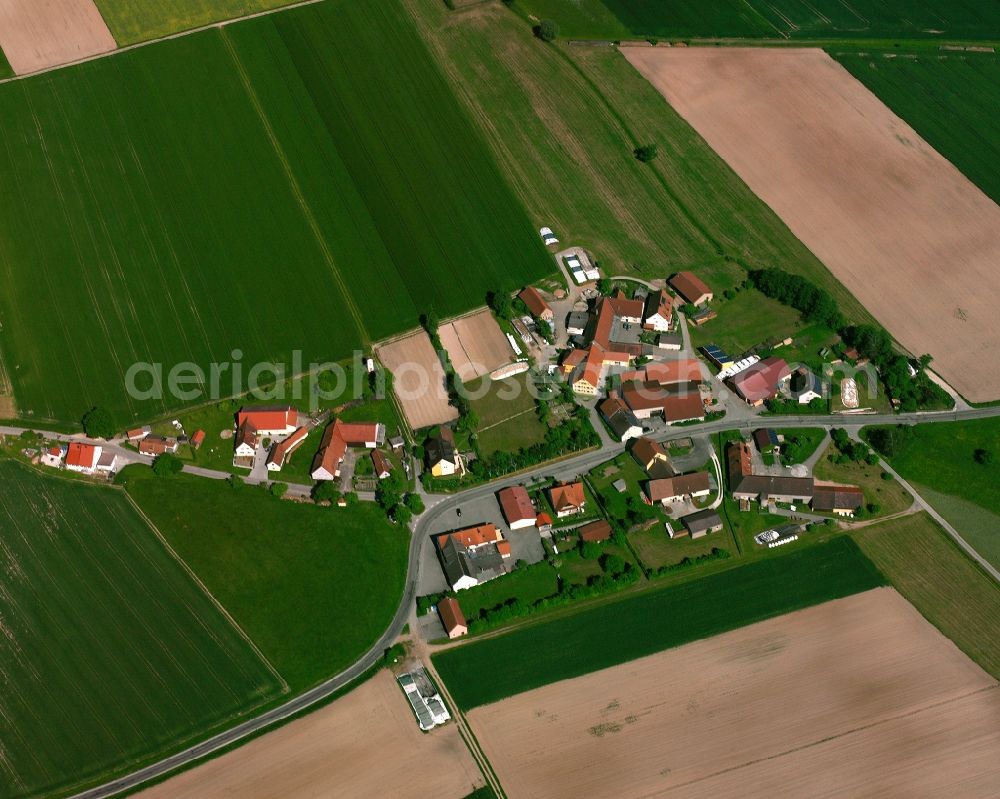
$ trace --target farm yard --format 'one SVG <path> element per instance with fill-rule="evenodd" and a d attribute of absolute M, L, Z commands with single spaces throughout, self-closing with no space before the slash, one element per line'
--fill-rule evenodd
<path fill-rule="evenodd" d="M 994 310 L 1000 300 L 1000 280 L 993 265 L 1000 256 L 1000 243 L 992 233 L 1000 227 L 1000 208 L 821 50 L 730 48 L 626 48 L 626 55 L 751 187 L 912 354 L 932 353 L 936 370 L 970 401 L 988 401 L 1000 397 L 1000 375 L 981 370 L 980 353 L 1000 347 L 1000 333 Z M 948 264 L 950 280 L 941 281 L 941 264 Z M 788 143 L 782 148 L 772 146 L 776 140 Z"/>
<path fill-rule="evenodd" d="M 554 270 L 530 221 L 403 13 L 393 2 L 374 4 L 328 2 L 215 29 L 0 87 L 0 113 L 8 121 L 8 147 L 0 156 L 0 180 L 17 190 L 20 201 L 0 211 L 0 272 L 8 288 L 0 299 L 0 348 L 20 414 L 38 420 L 75 421 L 93 404 L 109 407 L 123 424 L 176 410 L 195 399 L 131 397 L 124 391 L 123 376 L 133 363 L 176 364 L 289 363 L 292 350 L 301 350 L 304 364 L 346 357 L 359 346 L 415 326 L 420 312 L 457 313 L 481 302 L 488 288 L 515 287 Z M 279 284 L 295 301 L 274 302 L 263 291 L 246 291 L 248 280 L 254 285 Z M 152 379 L 144 372 L 137 385 L 147 390 Z"/>
<path fill-rule="evenodd" d="M 869 315 L 766 205 L 759 200 L 705 142 L 613 48 L 570 47 L 557 42 L 545 47 L 529 34 L 522 18 L 500 4 L 483 4 L 454 15 L 440 3 L 403 1 L 449 82 L 477 124 L 500 165 L 533 219 L 552 226 L 561 239 L 592 250 L 607 273 L 659 278 L 683 269 L 693 269 L 719 293 L 746 278 L 740 263 L 758 269 L 780 263 L 785 270 L 802 274 L 834 294 L 844 312 L 863 322 Z M 634 148 L 647 140 L 661 143 L 657 159 L 642 165 L 633 155 Z"/>
<path fill-rule="evenodd" d="M 1000 59 L 996 55 L 967 52 L 922 52 L 910 53 L 871 51 L 860 53 L 831 49 L 830 54 L 853 75 L 994 201 L 1000 202 L 1000 128 L 994 124 L 997 106 L 1000 102 Z"/>
<path fill-rule="evenodd" d="M 438 334 L 456 372 L 463 382 L 481 377 L 511 362 L 513 358 L 513 351 L 503 332 L 489 310 L 482 310 L 439 325 Z"/>
<path fill-rule="evenodd" d="M 246 799 L 310 799 L 317 796 L 386 796 L 414 799 L 431 796 L 441 799 L 464 799 L 484 781 L 454 723 L 422 734 L 403 694 L 390 671 L 384 670 L 331 704 L 228 753 L 137 794 L 142 799 L 219 799 L 236 796 Z"/>
<path fill-rule="evenodd" d="M 376 347 L 377 355 L 384 366 L 392 373 L 394 378 L 393 387 L 407 421 L 413 430 L 449 422 L 458 417 L 457 409 L 450 405 L 445 383 L 445 374 L 438 356 L 427 333 L 423 330 Z"/>
<path fill-rule="evenodd" d="M 614 667 L 524 693 L 469 712 L 469 722 L 510 797 L 641 797 L 671 791 L 694 797 L 732 796 L 767 797 L 789 792 L 800 796 L 873 794 L 992 796 L 1000 773 L 1000 734 L 995 723 L 1000 707 L 996 681 L 975 665 L 892 589 L 882 588 L 837 600 Z M 664 675 L 679 675 L 665 692 Z"/>
<path fill-rule="evenodd" d="M 841 538 L 739 566 L 689 582 L 635 594 L 613 602 L 586 607 L 578 612 L 516 629 L 500 637 L 484 639 L 436 654 L 432 659 L 454 700 L 464 711 L 496 701 L 516 693 L 588 673 L 778 615 L 882 585 L 882 577 L 849 538 Z M 698 608 L 698 613 L 674 613 L 676 608 Z M 489 681 L 478 677 L 487 671 L 492 675 Z"/>
<path fill-rule="evenodd" d="M 408 540 L 373 503 L 362 503 L 348 509 L 315 507 L 276 499 L 259 487 L 232 487 L 224 482 L 186 476 L 170 480 L 154 479 L 150 471 L 131 468 L 123 472 L 128 492 L 172 547 L 251 638 L 293 691 L 304 689 L 339 671 L 361 656 L 388 627 L 404 587 Z"/>
<path fill-rule="evenodd" d="M 115 40 L 94 4 L 94 0 L 50 0 L 44 3 L 37 0 L 13 0 L 0 6 L 0 45 L 12 70 L 18 74 L 30 73 L 113 50 L 116 46 Z"/>
<path fill-rule="evenodd" d="M 0 569 L 5 576 L 0 598 L 0 659 L 4 688 L 0 700 L 5 728 L 0 778 L 5 797 L 33 797 L 73 791 L 137 765 L 236 719 L 286 692 L 286 686 L 269 664 L 148 526 L 121 491 L 42 476 L 10 461 L 0 461 Z"/>
<path fill-rule="evenodd" d="M 721 37 L 782 39 L 835 38 L 875 39 L 892 38 L 934 39 L 944 36 L 967 39 L 995 39 L 1000 37 L 1000 10 L 988 4 L 956 5 L 945 0 L 853 0 L 849 3 L 836 0 L 715 0 L 709 5 L 693 0 L 523 0 L 525 8 L 539 19 L 550 18 L 559 23 L 564 36 L 578 38 L 625 39 L 649 36 L 676 39 Z"/>

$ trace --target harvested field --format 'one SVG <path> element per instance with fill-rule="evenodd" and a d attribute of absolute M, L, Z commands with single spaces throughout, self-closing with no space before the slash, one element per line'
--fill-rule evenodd
<path fill-rule="evenodd" d="M 1000 276 L 994 266 L 1000 259 L 1000 208 L 829 56 L 818 50 L 627 48 L 624 55 L 661 93 L 873 314 L 912 354 L 933 353 L 937 371 L 968 399 L 985 402 L 1000 397 L 1000 373 L 981 370 L 982 360 L 1000 347 L 1000 327 L 994 311 L 1000 301 Z"/>
<path fill-rule="evenodd" d="M 427 333 L 422 331 L 376 347 L 376 353 L 383 364 L 394 376 L 393 389 L 402 407 L 407 422 L 413 430 L 448 422 L 458 418 L 457 410 L 448 403 L 444 371 Z"/>
<path fill-rule="evenodd" d="M 0 4 L 0 44 L 14 72 L 20 75 L 34 72 L 114 50 L 116 42 L 92 0 L 8 0 Z"/>
<path fill-rule="evenodd" d="M 458 375 L 465 381 L 481 377 L 510 362 L 513 356 L 513 352 L 504 334 L 489 310 L 483 310 L 440 325 L 439 334 L 441 340 Z"/>
<path fill-rule="evenodd" d="M 138 794 L 143 799 L 207 799 L 238 796 L 244 799 L 279 797 L 286 799 L 326 796 L 379 796 L 460 799 L 484 782 L 454 723 L 422 734 L 402 692 L 391 673 L 384 670 L 341 699 L 229 753 Z"/>
<path fill-rule="evenodd" d="M 881 588 L 780 617 L 599 672 L 531 691 L 468 713 L 469 721 L 510 797 L 643 797 L 653 795 L 767 797 L 777 795 L 994 796 L 1000 775 L 1000 696 L 996 681 L 974 664 L 892 589 Z"/>

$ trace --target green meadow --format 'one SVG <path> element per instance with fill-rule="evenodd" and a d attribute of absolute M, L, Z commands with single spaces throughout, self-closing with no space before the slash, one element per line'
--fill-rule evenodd
<path fill-rule="evenodd" d="M 288 5 L 295 0 L 155 0 L 93 0 L 119 45 L 127 45 L 210 24 L 217 21 L 231 19 Z"/>
<path fill-rule="evenodd" d="M 0 667 L 4 688 L 0 695 L 0 714 L 4 718 L 3 757 L 0 761 L 0 792 L 7 797 L 36 797 L 73 792 L 164 754 L 244 716 L 287 691 L 284 682 L 139 515 L 122 491 L 38 474 L 13 461 L 0 461 L 0 567 L 4 576 L 0 600 Z"/>
<path fill-rule="evenodd" d="M 154 398 L 126 395 L 123 377 L 135 362 L 199 364 L 231 361 L 235 349 L 248 366 L 263 360 L 289 365 L 292 351 L 301 349 L 304 364 L 346 357 L 354 348 L 414 326 L 421 312 L 456 313 L 479 303 L 491 287 L 513 288 L 554 269 L 530 221 L 470 120 L 453 95 L 399 5 L 326 2 L 191 35 L 0 87 L 7 146 L 0 153 L 0 179 L 19 199 L 0 210 L 0 272 L 6 287 L 0 298 L 0 353 L 22 417 L 74 422 L 94 403 L 111 408 L 121 424 L 169 413 L 202 396 Z"/>

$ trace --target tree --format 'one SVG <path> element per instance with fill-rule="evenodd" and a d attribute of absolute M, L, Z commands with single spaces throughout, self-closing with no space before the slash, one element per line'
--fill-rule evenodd
<path fill-rule="evenodd" d="M 623 558 L 617 554 L 607 553 L 601 557 L 600 562 L 603 571 L 611 575 L 620 574 L 624 569 L 625 563 Z"/>
<path fill-rule="evenodd" d="M 510 296 L 506 291 L 494 290 L 487 293 L 487 303 L 497 316 L 502 319 L 509 320 L 513 317 L 513 304 Z"/>
<path fill-rule="evenodd" d="M 635 157 L 640 161 L 644 163 L 649 162 L 656 158 L 658 154 L 658 145 L 654 143 L 648 143 L 650 144 L 641 145 L 635 148 L 634 153 Z"/>
<path fill-rule="evenodd" d="M 601 556 L 602 549 L 599 543 L 591 541 L 581 543 L 581 554 L 584 559 L 595 559 Z"/>
<path fill-rule="evenodd" d="M 183 463 L 180 458 L 170 453 L 163 453 L 154 460 L 152 467 L 154 473 L 159 477 L 171 477 L 179 473 L 183 470 Z"/>
<path fill-rule="evenodd" d="M 870 515 L 875 516 L 881 512 L 881 505 L 877 503 L 869 503 L 867 506 L 867 510 Z"/>
<path fill-rule="evenodd" d="M 559 36 L 559 24 L 552 20 L 546 19 L 540 22 L 535 31 L 538 38 L 545 42 L 552 42 Z"/>
<path fill-rule="evenodd" d="M 340 491 L 337 485 L 334 481 L 321 481 L 316 484 L 312 491 L 312 498 L 316 501 L 329 501 L 334 504 L 340 497 Z"/>
<path fill-rule="evenodd" d="M 929 366 L 933 359 L 933 356 L 929 354 L 923 354 L 918 359 L 920 370 L 926 370 Z"/>
<path fill-rule="evenodd" d="M 407 526 L 411 520 L 413 515 L 410 509 L 403 504 L 397 504 L 392 510 L 391 515 L 397 523 L 403 526 Z"/>
<path fill-rule="evenodd" d="M 82 422 L 86 435 L 91 438 L 109 439 L 113 437 L 116 430 L 116 426 L 113 418 L 110 412 L 103 408 L 95 406 L 83 416 Z"/>
<path fill-rule="evenodd" d="M 280 482 L 275 482 L 270 485 L 270 491 L 271 495 L 277 498 L 283 497 L 288 492 L 288 484 Z"/>
<path fill-rule="evenodd" d="M 403 491 L 403 486 L 402 479 L 397 472 L 392 472 L 389 477 L 379 481 L 375 492 L 376 501 L 382 509 L 388 513 L 392 511 L 401 502 Z"/>
<path fill-rule="evenodd" d="M 974 459 L 978 464 L 986 466 L 992 464 L 994 460 L 994 455 L 992 451 L 984 448 L 977 448 L 974 452 Z"/>
<path fill-rule="evenodd" d="M 425 506 L 423 501 L 419 494 L 413 493 L 407 493 L 404 499 L 404 504 L 415 514 L 420 514 L 424 512 Z"/>
<path fill-rule="evenodd" d="M 606 277 L 601 277 L 597 282 L 596 288 L 601 295 L 610 295 L 612 291 L 612 283 L 610 279 Z"/>

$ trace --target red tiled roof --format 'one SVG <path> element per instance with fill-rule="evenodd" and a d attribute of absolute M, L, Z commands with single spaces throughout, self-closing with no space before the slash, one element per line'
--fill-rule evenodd
<path fill-rule="evenodd" d="M 631 451 L 635 459 L 646 469 L 655 460 L 670 461 L 665 449 L 662 444 L 650 438 L 644 436 L 637 439 L 634 444 Z"/>
<path fill-rule="evenodd" d="M 98 459 L 97 446 L 79 442 L 71 442 L 69 445 L 66 460 L 66 465 L 84 468 L 93 468 Z"/>
<path fill-rule="evenodd" d="M 508 557 L 512 554 L 511 546 L 509 542 L 505 540 L 502 540 L 496 543 L 497 552 L 503 557 Z"/>
<path fill-rule="evenodd" d="M 582 482 L 574 482 L 576 483 L 562 484 L 554 486 L 550 489 L 550 496 L 554 507 L 557 512 L 561 510 L 581 508 L 585 503 L 585 495 Z"/>
<path fill-rule="evenodd" d="M 503 540 L 499 529 L 493 524 L 487 523 L 443 534 L 437 537 L 437 542 L 440 549 L 451 538 L 468 548 L 474 548 L 489 543 L 499 542 Z"/>
<path fill-rule="evenodd" d="M 313 462 L 312 472 L 322 467 L 330 474 L 335 474 L 348 446 L 365 446 L 370 443 L 378 444 L 379 423 L 347 423 L 338 419 L 326 428 Z"/>
<path fill-rule="evenodd" d="M 523 486 L 512 486 L 498 491 L 498 499 L 505 518 L 509 524 L 528 519 L 535 520 L 536 514 L 527 491 Z"/>
<path fill-rule="evenodd" d="M 684 271 L 673 276 L 669 281 L 671 286 L 688 302 L 693 303 L 700 299 L 702 295 L 712 293 L 710 288 L 699 278 L 690 271 Z"/>
<path fill-rule="evenodd" d="M 285 439 L 274 446 L 268 456 L 267 463 L 277 462 L 282 467 L 286 460 L 306 439 L 308 435 L 308 429 L 305 427 L 300 427 Z"/>
<path fill-rule="evenodd" d="M 199 429 L 191 438 L 191 444 L 196 448 L 200 447 L 203 443 L 206 437 L 206 434 L 204 430 Z"/>
<path fill-rule="evenodd" d="M 524 303 L 530 313 L 538 317 L 552 313 L 551 308 L 538 291 L 533 286 L 529 286 L 520 292 L 518 296 Z"/>
<path fill-rule="evenodd" d="M 650 500 L 654 502 L 660 501 L 666 498 L 686 495 L 709 490 L 710 488 L 709 476 L 707 472 L 701 471 L 677 476 L 670 478 L 664 478 L 651 480 L 647 483 L 646 490 Z"/>
<path fill-rule="evenodd" d="M 699 394 L 687 392 L 666 397 L 663 402 L 664 417 L 667 422 L 677 422 L 704 418 L 705 414 L 704 405 Z"/>
<path fill-rule="evenodd" d="M 667 319 L 671 318 L 674 301 L 674 297 L 665 289 L 661 289 L 647 297 L 646 305 L 644 311 L 644 317 L 647 319 L 653 316 L 657 313 Z"/>
<path fill-rule="evenodd" d="M 391 473 L 391 464 L 383 452 L 377 448 L 371 451 L 371 459 L 377 476 L 382 476 L 380 475 Z"/>
<path fill-rule="evenodd" d="M 152 455 L 158 455 L 174 449 L 176 443 L 176 439 L 170 439 L 160 436 L 148 436 L 139 442 L 138 449 L 141 454 Z"/>
<path fill-rule="evenodd" d="M 249 420 L 257 430 L 283 430 L 297 425 L 298 417 L 298 411 L 290 406 L 261 406 L 241 409 L 237 415 L 237 425 L 241 426 L 245 421 Z"/>
<path fill-rule="evenodd" d="M 601 541 L 611 539 L 612 530 L 610 525 L 607 521 L 599 520 L 583 526 L 579 529 L 580 537 L 584 542 Z"/>
<path fill-rule="evenodd" d="M 680 360 L 666 361 L 647 364 L 644 368 L 622 374 L 621 378 L 624 382 L 630 380 L 651 381 L 664 385 L 681 382 L 701 382 L 703 378 L 700 362 L 694 359 L 682 359 Z"/>
<path fill-rule="evenodd" d="M 542 512 L 538 514 L 536 521 L 536 526 L 540 527 L 547 526 L 552 524 L 552 518 L 547 512 Z"/>
<path fill-rule="evenodd" d="M 734 388 L 741 397 L 750 402 L 756 402 L 773 398 L 777 395 L 777 387 L 781 381 L 790 376 L 791 372 L 787 364 L 782 358 L 770 357 L 753 365 L 733 377 L 731 381 Z"/>
<path fill-rule="evenodd" d="M 606 298 L 604 302 L 608 304 L 612 310 L 614 316 L 621 317 L 628 317 L 642 319 L 644 311 L 644 304 L 642 300 L 634 299 L 629 299 L 620 291 L 614 295 Z"/>
<path fill-rule="evenodd" d="M 448 634 L 460 627 L 467 629 L 467 623 L 458 601 L 452 597 L 446 597 L 438 602 L 437 607 L 443 626 Z"/>

